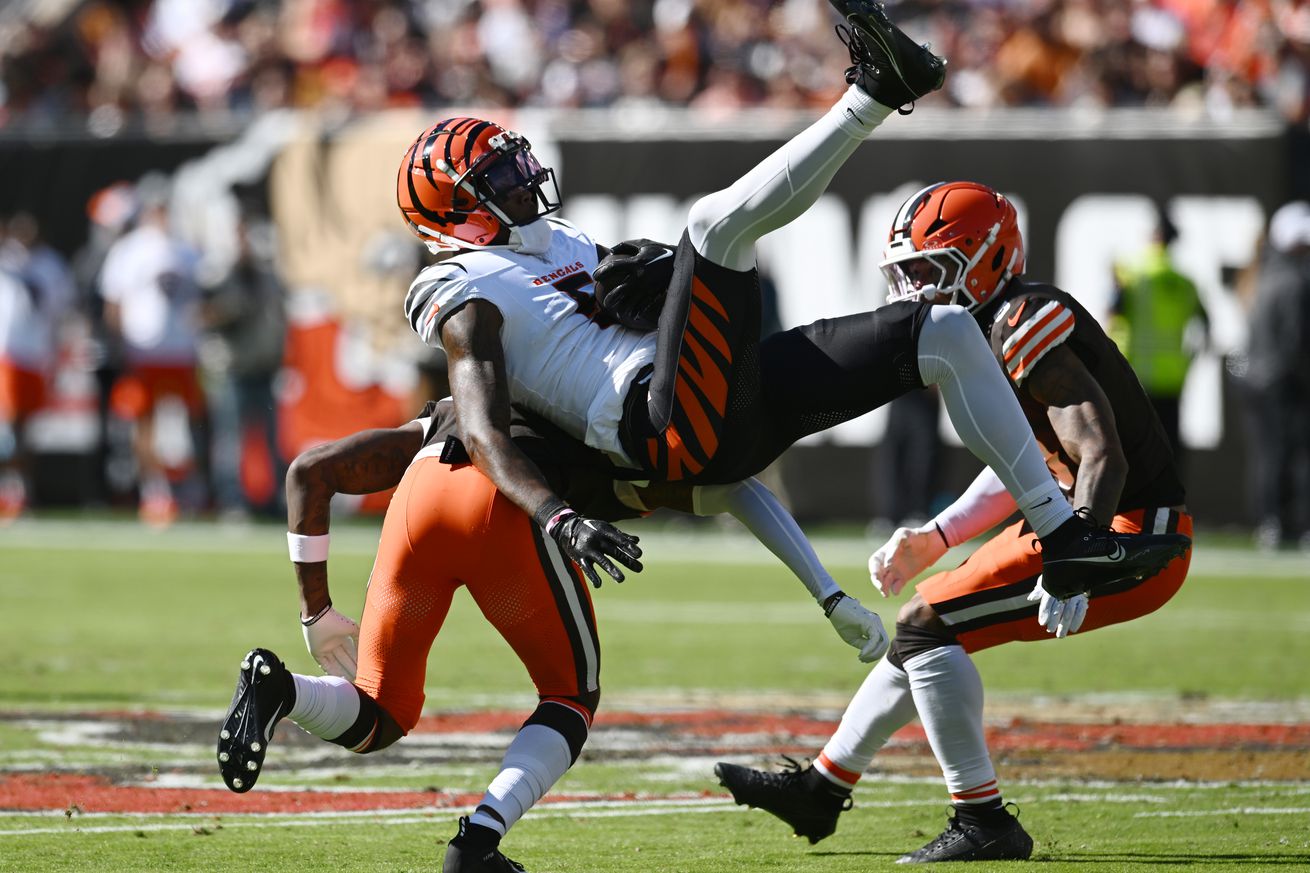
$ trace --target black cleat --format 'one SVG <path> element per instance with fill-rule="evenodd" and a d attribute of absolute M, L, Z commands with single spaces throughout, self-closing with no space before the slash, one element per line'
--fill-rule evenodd
<path fill-rule="evenodd" d="M 946 829 L 937 837 L 921 848 L 898 859 L 897 864 L 925 863 L 959 861 L 1026 860 L 1032 855 L 1033 840 L 1020 824 L 1017 817 L 1011 817 L 1008 824 L 996 828 L 961 823 L 956 815 L 949 819 Z"/>
<path fill-rule="evenodd" d="M 441 873 L 526 873 L 525 867 L 501 854 L 495 842 L 475 839 L 470 831 L 469 817 L 461 817 L 458 824 L 459 832 L 447 845 Z"/>
<path fill-rule="evenodd" d="M 1185 553 L 1191 545 L 1191 538 L 1182 534 L 1128 534 L 1097 526 L 1085 511 L 1081 511 L 1041 540 L 1043 561 L 1042 587 L 1055 598 L 1065 598 L 1084 593 L 1094 593 L 1099 589 L 1128 580 L 1140 580 L 1156 575 L 1168 564 Z"/>
<path fill-rule="evenodd" d="M 294 685 L 290 673 L 278 657 L 268 650 L 257 648 L 250 651 L 242 661 L 232 702 L 219 733 L 217 757 L 222 778 L 229 789 L 239 794 L 252 789 L 261 772 L 265 756 L 277 723 L 290 710 L 294 700 Z"/>
<path fill-rule="evenodd" d="M 886 106 L 898 109 L 943 86 L 947 61 L 932 53 L 927 46 L 915 43 L 888 18 L 883 4 L 874 0 L 829 0 L 847 24 L 838 27 L 838 34 L 848 49 L 852 64 L 846 71 L 846 82 L 856 84 L 873 99 Z M 909 114 L 912 108 L 902 110 L 902 114 Z"/>
<path fill-rule="evenodd" d="M 791 826 L 795 835 L 807 838 L 813 845 L 835 832 L 840 813 L 852 807 L 851 795 L 832 785 L 811 767 L 802 768 L 794 759 L 786 758 L 789 766 L 778 774 L 722 762 L 716 764 L 714 770 L 721 784 L 731 792 L 736 803 L 765 810 Z"/>

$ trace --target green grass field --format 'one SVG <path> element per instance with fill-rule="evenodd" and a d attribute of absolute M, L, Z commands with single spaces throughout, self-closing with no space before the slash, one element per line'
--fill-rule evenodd
<path fill-rule="evenodd" d="M 188 525 L 151 535 L 129 524 L 40 522 L 0 530 L 0 603 L 7 620 L 0 653 L 0 871 L 91 870 L 437 870 L 458 809 L 427 808 L 345 814 L 105 813 L 73 808 L 75 792 L 56 809 L 16 812 L 3 788 L 7 775 L 98 774 L 120 783 L 169 776 L 194 789 L 220 789 L 207 727 L 227 705 L 238 659 L 252 644 L 272 647 L 303 673 L 314 667 L 299 635 L 295 589 L 279 529 Z M 687 534 L 649 529 L 647 572 L 595 594 L 603 648 L 604 699 L 589 751 L 556 790 L 584 800 L 536 810 L 514 830 L 504 850 L 533 871 L 879 870 L 937 833 L 945 819 L 945 794 L 930 772 L 866 777 L 836 836 L 812 848 L 771 817 L 732 806 L 710 773 L 714 750 L 646 748 L 619 730 L 606 735 L 605 711 L 726 709 L 835 715 L 868 671 L 836 637 L 806 593 L 767 554 L 732 532 L 700 527 Z M 1310 561 L 1214 547 L 1201 538 L 1191 578 L 1176 599 L 1155 615 L 1083 637 L 993 649 L 978 657 L 992 710 L 1057 721 L 1099 708 L 1158 721 L 1161 713 L 1262 723 L 1304 720 L 1310 708 Z M 1097 775 L 1042 778 L 1020 755 L 1002 780 L 1036 843 L 1041 870 L 1149 870 L 1181 865 L 1228 870 L 1310 866 L 1310 783 L 1291 778 L 1252 778 L 1166 782 Z M 414 738 L 364 760 L 333 747 L 280 739 L 258 789 L 321 787 L 479 792 L 493 773 L 505 734 L 466 754 Z M 526 672 L 462 595 L 433 651 L 428 673 L 428 710 L 529 710 L 534 702 Z M 362 525 L 335 530 L 331 571 L 337 607 L 358 615 L 376 531 Z M 175 712 L 184 724 L 169 741 L 101 736 L 94 728 L 56 729 L 72 712 Z M 841 583 L 892 624 L 898 602 L 878 599 L 862 567 L 868 543 L 839 537 L 819 539 L 820 552 Z M 736 760 L 766 760 L 755 750 Z"/>

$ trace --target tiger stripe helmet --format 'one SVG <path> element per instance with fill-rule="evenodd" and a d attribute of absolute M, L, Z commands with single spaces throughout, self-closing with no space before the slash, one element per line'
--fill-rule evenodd
<path fill-rule="evenodd" d="M 397 180 L 397 203 L 408 226 L 431 250 L 502 248 L 507 246 L 505 230 L 516 226 L 497 202 L 518 188 L 530 188 L 539 206 L 531 222 L 560 208 L 560 202 L 553 170 L 540 166 L 526 138 L 495 123 L 471 117 L 453 117 L 442 120 L 421 134 L 408 149 L 400 164 Z"/>
<path fill-rule="evenodd" d="M 897 212 L 880 266 L 889 284 L 889 300 L 914 299 L 955 303 L 973 311 L 991 301 L 1012 277 L 1023 273 L 1025 265 L 1024 246 L 1014 206 L 1000 193 L 982 184 L 964 181 L 932 184 L 908 198 Z"/>

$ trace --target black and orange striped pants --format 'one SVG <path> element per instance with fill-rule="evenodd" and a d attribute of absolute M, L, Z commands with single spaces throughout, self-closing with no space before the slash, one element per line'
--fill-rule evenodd
<path fill-rule="evenodd" d="M 685 233 L 677 249 L 675 269 L 661 317 L 654 366 L 634 383 L 626 401 L 620 432 L 626 451 L 651 479 L 707 484 L 734 483 L 760 472 L 796 440 L 871 411 L 910 390 L 923 387 L 917 364 L 918 336 L 929 306 L 919 302 L 894 303 L 870 312 L 815 322 L 760 339 L 761 299 L 757 270 L 733 271 L 700 257 Z"/>

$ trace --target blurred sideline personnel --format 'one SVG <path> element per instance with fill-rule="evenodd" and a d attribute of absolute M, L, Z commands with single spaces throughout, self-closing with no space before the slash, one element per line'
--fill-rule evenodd
<path fill-rule="evenodd" d="M 287 330 L 285 289 L 277 270 L 273 224 L 244 207 L 237 226 L 237 256 L 228 273 L 205 290 L 201 310 L 204 333 L 199 355 L 207 377 L 212 431 L 212 477 L 216 507 L 225 518 L 243 517 L 250 509 L 267 514 L 279 509 L 278 485 L 284 478 L 285 466 L 278 443 L 277 412 L 273 384 L 282 363 Z M 260 449 L 271 471 L 267 494 L 247 490 L 242 464 L 248 450 Z"/>
<path fill-rule="evenodd" d="M 1125 581 L 1061 601 L 1042 588 L 1042 554 L 1032 528 L 1021 520 L 992 537 L 956 569 L 929 577 L 900 611 L 891 652 L 872 672 L 847 708 L 839 727 L 811 767 L 770 774 L 722 763 L 715 770 L 739 802 L 767 809 L 814 843 L 832 833 L 854 787 L 874 755 L 897 730 L 919 715 L 944 775 L 956 811 L 945 832 L 900 862 L 1024 859 L 1032 853 L 1032 839 L 1005 807 L 983 734 L 983 686 L 969 653 L 1013 641 L 1032 641 L 1131 620 L 1158 609 L 1181 588 L 1190 562 L 1190 548 L 1151 579 Z M 1009 379 L 1049 460 L 1050 470 L 1083 516 L 1109 520 L 1116 531 L 1192 534 L 1192 521 L 1168 439 L 1129 363 L 1082 305 L 1055 286 L 1023 280 L 1023 246 L 1013 206 L 996 191 L 970 181 L 932 185 L 907 200 L 894 221 L 884 266 L 895 299 L 920 298 L 933 304 L 962 303 L 973 313 Z M 951 548 L 993 528 L 1016 512 L 1016 504 L 992 469 L 985 469 L 959 499 L 922 528 L 898 530 L 870 559 L 871 578 L 884 595 L 893 595 Z"/>
<path fill-rule="evenodd" d="M 909 39 L 888 20 L 881 6 L 858 0 L 836 0 L 846 24 L 838 29 L 850 51 L 849 88 L 832 110 L 728 188 L 696 201 L 677 251 L 657 244 L 622 244 L 612 255 L 573 225 L 548 215 L 560 207 L 552 170 L 541 168 L 524 138 L 489 121 L 449 118 L 420 135 L 400 163 L 397 200 L 408 225 L 442 260 L 418 274 L 405 301 L 409 322 L 423 340 L 446 350 L 452 391 L 474 464 L 510 499 L 549 533 L 577 516 L 507 436 L 511 400 L 630 469 L 632 479 L 717 483 L 738 482 L 759 472 L 798 439 L 869 411 L 912 389 L 937 383 L 963 442 L 996 471 L 1044 543 L 1048 589 L 1063 596 L 1156 570 L 1186 545 L 1183 537 L 1131 538 L 1091 527 L 1063 502 L 1015 400 L 967 313 L 961 307 L 933 307 L 911 301 L 758 338 L 761 306 L 754 241 L 799 216 L 821 196 L 838 169 L 886 117 L 942 85 L 946 63 Z M 656 301 L 634 299 L 626 292 L 643 274 L 663 275 Z M 608 553 L 623 562 L 621 543 Z"/>
<path fill-rule="evenodd" d="M 170 233 L 167 207 L 168 181 L 163 176 L 144 177 L 137 187 L 139 213 L 135 228 L 114 242 L 107 252 L 100 274 L 100 292 L 105 302 L 104 321 L 111 339 L 121 344 L 125 371 L 112 388 L 110 407 L 116 416 L 134 422 L 133 446 L 138 467 L 141 519 L 151 525 L 167 525 L 175 519 L 178 509 L 168 474 L 178 459 L 161 457 L 158 438 L 161 404 L 169 397 L 182 405 L 187 415 L 188 436 L 195 447 L 204 442 L 194 437 L 205 416 L 205 403 L 196 370 L 199 321 L 199 291 L 195 281 L 196 256 Z M 199 461 L 205 453 L 197 448 L 192 456 Z"/>
<path fill-rule="evenodd" d="M 1265 249 L 1260 260 L 1249 310 L 1249 327 L 1246 369 L 1241 381 L 1246 397 L 1250 467 L 1257 517 L 1256 544 L 1263 548 L 1300 544 L 1310 551 L 1310 203 L 1295 201 L 1279 208 L 1271 218 Z"/>
<path fill-rule="evenodd" d="M 1155 409 L 1177 460 L 1182 458 L 1180 435 L 1180 400 L 1188 370 L 1197 347 L 1203 344 L 1192 339 L 1188 331 L 1199 323 L 1203 333 L 1208 333 L 1209 320 L 1194 282 L 1176 269 L 1169 250 L 1178 237 L 1178 231 L 1162 205 L 1158 205 L 1157 225 L 1150 245 L 1133 261 L 1115 266 L 1116 294 L 1112 307 L 1113 320 L 1111 333 L 1131 365 Z"/>
<path fill-rule="evenodd" d="M 13 520 L 26 509 L 30 488 L 31 458 L 27 443 L 27 428 L 31 417 L 45 405 L 57 360 L 60 327 L 72 311 L 76 293 L 72 276 L 63 258 L 42 241 L 38 225 L 32 216 L 21 212 L 5 222 L 0 235 L 0 524 Z"/>
<path fill-rule="evenodd" d="M 888 642 L 879 618 L 842 592 L 823 568 L 797 524 L 757 480 L 723 486 L 655 485 L 641 489 L 609 479 L 606 459 L 541 421 L 536 432 L 516 419 L 511 432 L 516 444 L 547 476 L 552 488 L 586 513 L 548 536 L 469 462 L 457 433 L 452 401 L 426 407 L 422 418 L 396 429 L 366 431 L 302 454 L 292 465 L 287 484 L 290 548 L 300 586 L 302 623 L 309 650 L 330 677 L 290 674 L 273 652 L 255 648 L 243 661 L 232 705 L 219 734 L 218 759 L 225 783 L 240 793 L 256 784 L 276 722 L 286 716 L 312 734 L 361 754 L 385 748 L 413 729 L 421 713 L 427 657 L 457 588 L 464 584 L 482 613 L 516 652 L 535 684 L 540 702 L 509 746 L 501 768 L 471 818 L 461 818 L 458 836 L 448 845 L 444 871 L 511 871 L 523 869 L 499 853 L 499 838 L 568 770 L 583 748 L 599 698 L 600 645 L 585 575 L 600 584 L 589 562 L 578 568 L 565 558 L 560 541 L 587 525 L 595 535 L 624 537 L 602 520 L 633 518 L 662 503 L 702 515 L 731 511 L 801 578 L 844 640 L 857 648 L 865 663 L 882 656 Z M 335 493 L 365 493 L 393 487 L 400 483 L 388 509 L 360 626 L 331 608 L 326 565 L 330 500 Z M 598 553 L 594 560 L 621 581 L 623 575 Z M 637 570 L 640 551 L 633 540 L 626 550 Z"/>

